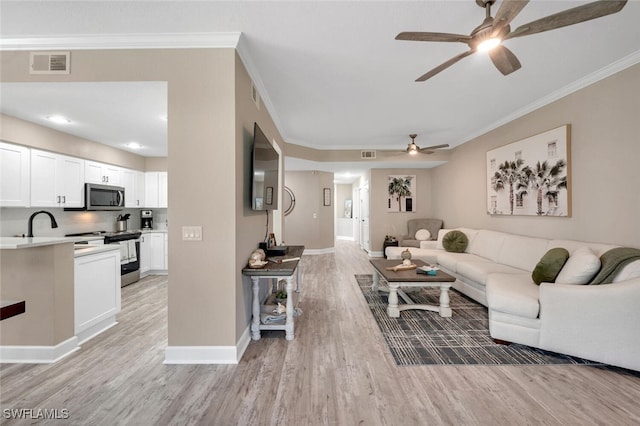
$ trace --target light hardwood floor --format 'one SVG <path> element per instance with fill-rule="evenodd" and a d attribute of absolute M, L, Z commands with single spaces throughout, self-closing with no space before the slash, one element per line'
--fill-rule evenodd
<path fill-rule="evenodd" d="M 123 289 L 123 310 L 119 317 L 120 324 L 82 346 L 81 350 L 53 365 L 1 365 L 0 370 L 2 424 L 14 424 L 4 418 L 5 409 L 67 409 L 70 418 L 55 424 L 100 425 L 358 425 L 589 425 L 640 425 L 640 374 L 617 369 L 582 366 L 437 366 L 400 367 L 396 366 L 355 282 L 354 274 L 371 272 L 367 256 L 354 243 L 338 241 L 335 254 L 305 256 L 302 264 L 304 280 L 301 307 L 305 313 L 296 320 L 296 340 L 286 342 L 283 332 L 265 332 L 261 341 L 252 341 L 238 365 L 163 365 L 164 352 L 167 342 L 167 277 L 150 277 Z"/>

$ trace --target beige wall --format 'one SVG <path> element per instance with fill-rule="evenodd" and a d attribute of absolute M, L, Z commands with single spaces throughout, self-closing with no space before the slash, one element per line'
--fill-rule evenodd
<path fill-rule="evenodd" d="M 267 214 L 263 211 L 252 211 L 251 206 L 251 169 L 254 123 L 257 122 L 261 129 L 270 141 L 275 143 L 278 148 L 284 146 L 282 138 L 264 105 L 260 104 L 259 110 L 251 99 L 251 80 L 240 58 L 236 53 L 235 60 L 235 110 L 236 116 L 235 127 L 235 180 L 237 188 L 235 199 L 236 223 L 235 227 L 236 241 L 236 260 L 235 267 L 238 272 L 235 279 L 235 297 L 236 341 L 241 335 L 251 320 L 251 304 L 252 296 L 250 279 L 241 275 L 239 271 L 246 265 L 251 252 L 257 248 L 259 242 L 264 241 L 267 228 Z M 269 211 L 269 232 L 273 231 L 274 219 L 278 220 L 278 216 Z M 282 193 L 282 182 L 280 182 L 278 193 Z M 281 241 L 281 236 L 277 236 L 277 241 Z"/>
<path fill-rule="evenodd" d="M 432 183 L 431 169 L 372 169 L 370 179 L 370 246 L 372 252 L 381 252 L 385 235 L 392 235 L 398 237 L 407 234 L 407 220 L 417 218 L 433 218 Z M 414 197 L 414 212 L 407 212 L 393 213 L 387 211 L 388 195 L 388 175 L 416 175 L 416 197 Z"/>
<path fill-rule="evenodd" d="M 170 346 L 236 346 L 236 286 L 239 274 L 236 198 L 241 183 L 237 183 L 235 101 L 235 49 L 151 49 L 147 50 L 85 50 L 72 52 L 73 63 L 72 74 L 63 76 L 37 76 L 27 75 L 29 52 L 3 52 L 1 81 L 166 81 L 168 89 L 168 136 L 169 208 L 171 219 L 169 230 L 169 278 L 168 341 Z M 203 241 L 185 242 L 181 240 L 181 227 L 199 225 L 203 227 Z"/>
<path fill-rule="evenodd" d="M 285 185 L 291 189 L 294 194 L 296 202 L 294 210 L 285 218 L 285 240 L 287 244 L 304 245 L 306 249 L 317 250 L 334 248 L 334 219 L 333 180 L 333 173 L 314 171 L 285 172 Z M 331 206 L 323 206 L 323 188 L 331 188 L 332 192 Z"/>
<path fill-rule="evenodd" d="M 43 150 L 101 162 L 141 171 L 145 171 L 145 158 L 141 156 L 104 145 L 13 117 L 0 114 L 0 140 Z M 1 81 L 8 81 L 4 74 Z M 2 52 L 3 58 L 9 52 Z"/>
<path fill-rule="evenodd" d="M 70 243 L 22 249 L 2 249 L 0 256 L 0 282 L 3 300 L 25 301 L 25 313 L 0 322 L 0 345 L 15 345 L 54 346 L 74 336 L 74 246 Z"/>
<path fill-rule="evenodd" d="M 640 247 L 640 174 L 638 170 L 640 162 L 640 65 L 635 65 L 496 129 L 461 146 L 452 153 L 450 163 L 433 169 L 433 214 L 444 220 L 447 227 L 462 226 L 491 229 L 549 238 L 564 238 L 615 243 Z M 486 215 L 486 151 L 568 123 L 571 125 L 572 218 L 502 216 Z"/>
<path fill-rule="evenodd" d="M 335 218 L 344 218 L 344 208 L 346 200 L 352 200 L 353 205 L 352 194 L 352 184 L 335 184 Z"/>

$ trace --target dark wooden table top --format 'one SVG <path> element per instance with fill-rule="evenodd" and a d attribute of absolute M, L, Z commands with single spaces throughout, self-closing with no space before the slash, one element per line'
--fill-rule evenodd
<path fill-rule="evenodd" d="M 402 260 L 398 259 L 393 260 L 381 259 L 371 259 L 370 262 L 379 274 L 388 282 L 454 282 L 456 278 L 440 270 L 438 270 L 436 275 L 418 274 L 415 269 L 395 271 L 386 270 L 387 267 L 393 267 L 402 264 Z M 422 261 L 417 259 L 413 259 L 412 262 L 419 267 L 427 265 Z"/>
<path fill-rule="evenodd" d="M 249 268 L 247 265 L 242 271 L 243 274 L 249 276 L 288 276 L 293 274 L 299 263 L 299 260 L 293 260 L 280 263 L 269 262 L 263 268 Z M 296 246 L 290 245 L 285 255 L 283 256 L 267 256 L 267 258 L 276 261 L 289 258 L 301 258 L 304 251 L 305 246 Z"/>

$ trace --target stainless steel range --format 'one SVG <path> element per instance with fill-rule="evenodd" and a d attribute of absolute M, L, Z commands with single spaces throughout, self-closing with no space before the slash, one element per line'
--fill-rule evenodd
<path fill-rule="evenodd" d="M 83 236 L 100 236 L 104 237 L 103 244 L 116 244 L 120 245 L 121 259 L 121 288 L 138 281 L 140 278 L 140 240 L 141 232 L 137 231 L 110 232 L 100 231 L 83 233 L 67 234 L 68 237 Z"/>

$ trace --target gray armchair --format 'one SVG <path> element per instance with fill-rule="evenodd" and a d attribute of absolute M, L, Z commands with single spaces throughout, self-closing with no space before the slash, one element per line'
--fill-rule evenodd
<path fill-rule="evenodd" d="M 438 236 L 438 232 L 443 226 L 443 221 L 440 219 L 411 219 L 407 221 L 408 235 L 405 235 L 399 238 L 399 245 L 402 247 L 420 247 L 420 241 L 415 239 L 415 235 L 418 230 L 423 229 L 428 230 L 431 234 L 430 240 L 436 240 Z"/>

